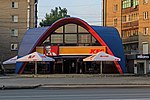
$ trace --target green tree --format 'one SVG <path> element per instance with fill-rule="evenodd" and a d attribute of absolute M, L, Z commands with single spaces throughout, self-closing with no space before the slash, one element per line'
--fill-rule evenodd
<path fill-rule="evenodd" d="M 67 9 L 65 8 L 62 9 L 61 7 L 55 7 L 55 9 L 51 9 L 51 13 L 47 14 L 47 12 L 44 20 L 43 18 L 41 22 L 40 23 L 41 28 L 42 27 L 45 26 L 49 26 L 59 19 L 67 17 L 69 17 L 71 16 L 67 14 Z"/>

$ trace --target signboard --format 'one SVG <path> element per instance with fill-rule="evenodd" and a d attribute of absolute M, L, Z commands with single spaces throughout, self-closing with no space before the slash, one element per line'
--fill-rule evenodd
<path fill-rule="evenodd" d="M 59 54 L 59 46 L 45 46 L 44 50 L 45 48 L 44 52 L 45 50 L 44 54 L 47 56 L 58 56 Z"/>
<path fill-rule="evenodd" d="M 36 51 L 40 53 L 42 53 L 48 56 L 52 56 L 67 55 L 86 55 L 97 54 L 97 53 L 102 51 L 105 52 L 106 52 L 106 47 L 104 46 L 48 46 L 44 47 L 36 47 Z"/>
<path fill-rule="evenodd" d="M 106 47 L 104 46 L 60 46 L 59 49 L 59 55 L 88 55 L 95 54 L 101 51 L 106 52 Z"/>
<path fill-rule="evenodd" d="M 59 46 L 46 46 L 44 47 L 36 47 L 36 51 L 40 53 L 45 54 L 47 56 L 58 56 L 59 54 Z"/>
<path fill-rule="evenodd" d="M 148 54 L 142 54 L 140 55 L 136 55 L 136 59 L 145 60 L 149 60 L 150 59 L 150 55 Z"/>

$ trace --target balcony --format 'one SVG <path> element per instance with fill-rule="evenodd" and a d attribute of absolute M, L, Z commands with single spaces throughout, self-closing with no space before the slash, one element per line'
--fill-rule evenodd
<path fill-rule="evenodd" d="M 139 22 L 137 21 L 134 21 L 130 22 L 122 23 L 122 30 L 131 29 L 138 28 L 139 24 Z"/>
<path fill-rule="evenodd" d="M 139 36 L 129 36 L 131 37 L 123 38 L 122 39 L 123 44 L 126 44 L 135 43 L 139 41 Z"/>
<path fill-rule="evenodd" d="M 137 11 L 139 10 L 139 6 L 137 6 L 139 5 L 128 8 L 122 9 L 122 14 L 125 14 Z"/>

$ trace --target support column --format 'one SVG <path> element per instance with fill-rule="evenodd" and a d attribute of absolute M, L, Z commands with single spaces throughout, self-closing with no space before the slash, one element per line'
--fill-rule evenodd
<path fill-rule="evenodd" d="M 62 73 L 64 73 L 64 63 L 63 59 L 61 59 L 62 63 Z"/>
<path fill-rule="evenodd" d="M 102 61 L 100 61 L 100 74 L 102 74 Z"/>
<path fill-rule="evenodd" d="M 53 69 L 53 73 L 55 73 L 55 65 L 56 63 L 54 61 Z"/>
<path fill-rule="evenodd" d="M 35 60 L 35 76 L 37 73 L 37 62 Z"/>
<path fill-rule="evenodd" d="M 86 62 L 84 62 L 85 70 L 85 74 L 87 70 L 86 63 Z"/>
<path fill-rule="evenodd" d="M 78 67 L 79 59 L 78 57 L 76 64 L 76 75 L 78 72 Z"/>

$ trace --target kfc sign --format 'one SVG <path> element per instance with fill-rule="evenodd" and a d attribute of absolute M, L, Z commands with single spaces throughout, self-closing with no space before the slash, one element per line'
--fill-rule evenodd
<path fill-rule="evenodd" d="M 102 52 L 103 51 L 104 53 L 105 49 L 101 48 L 102 49 L 91 49 L 90 54 L 97 54 L 98 52 Z"/>
<path fill-rule="evenodd" d="M 100 51 L 106 52 L 106 47 L 104 46 L 60 46 L 59 49 L 59 55 L 86 55 L 97 54 L 98 52 L 102 52 Z"/>
<path fill-rule="evenodd" d="M 59 54 L 59 47 L 57 46 L 45 46 L 44 50 L 45 48 L 45 52 L 44 52 L 46 56 L 58 56 Z"/>

